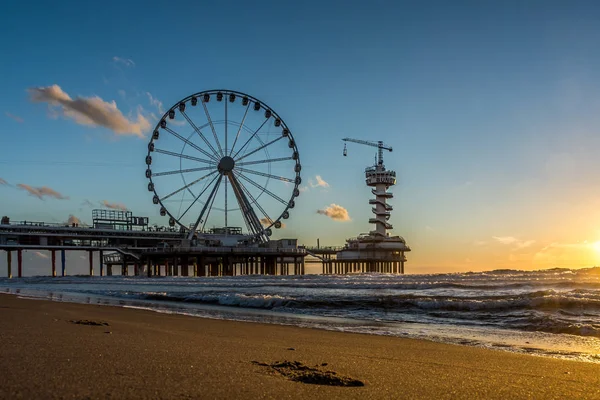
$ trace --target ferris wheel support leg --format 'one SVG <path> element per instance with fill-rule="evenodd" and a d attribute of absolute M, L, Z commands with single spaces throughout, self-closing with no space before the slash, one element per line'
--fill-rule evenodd
<path fill-rule="evenodd" d="M 187 239 L 191 241 L 200 223 L 201 222 L 208 207 L 216 193 L 220 185 L 222 179 L 222 175 L 220 175 L 220 177 L 217 181 L 212 190 L 198 218 L 189 233 Z"/>

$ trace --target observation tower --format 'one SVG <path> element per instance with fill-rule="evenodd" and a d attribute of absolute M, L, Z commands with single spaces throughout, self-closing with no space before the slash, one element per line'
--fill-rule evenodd
<path fill-rule="evenodd" d="M 377 156 L 375 164 L 365 169 L 366 185 L 372 188 L 371 193 L 376 197 L 369 200 L 373 217 L 369 219 L 369 223 L 374 225 L 374 229 L 367 234 L 361 234 L 355 238 L 347 239 L 345 247 L 337 253 L 337 259 L 346 262 L 358 262 L 367 266 L 363 269 L 367 272 L 379 272 L 404 273 L 404 264 L 406 260 L 404 253 L 412 250 L 401 236 L 391 236 L 389 232 L 393 227 L 389 222 L 393 208 L 387 201 L 393 198 L 393 194 L 388 189 L 396 184 L 396 172 L 385 168 L 383 160 L 383 150 L 392 152 L 392 147 L 386 145 L 381 141 L 369 141 L 347 138 L 342 141 L 365 145 L 377 148 Z M 345 143 L 343 155 L 347 157 L 347 148 Z"/>

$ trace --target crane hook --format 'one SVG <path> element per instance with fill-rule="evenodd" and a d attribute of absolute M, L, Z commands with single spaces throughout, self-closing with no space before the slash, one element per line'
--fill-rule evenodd
<path fill-rule="evenodd" d="M 344 144 L 343 155 L 343 156 L 347 156 L 347 149 L 346 144 Z"/>

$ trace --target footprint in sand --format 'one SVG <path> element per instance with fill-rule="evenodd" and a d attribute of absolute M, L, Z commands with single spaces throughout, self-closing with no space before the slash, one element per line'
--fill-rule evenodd
<path fill-rule="evenodd" d="M 252 361 L 253 364 L 268 368 L 293 381 L 310 384 L 334 386 L 355 387 L 364 386 L 364 382 L 347 376 L 339 375 L 333 371 L 327 371 L 321 370 L 317 367 L 310 367 L 298 361 L 288 361 L 286 360 L 269 364 L 264 362 Z M 322 363 L 321 366 L 326 366 L 328 363 Z"/>

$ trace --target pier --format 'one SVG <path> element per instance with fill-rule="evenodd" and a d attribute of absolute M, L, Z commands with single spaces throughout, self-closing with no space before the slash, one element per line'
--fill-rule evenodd
<path fill-rule="evenodd" d="M 23 251 L 30 250 L 34 251 L 43 250 L 50 252 L 49 276 L 67 276 L 66 252 L 85 252 L 89 261 L 89 275 L 112 276 L 114 268 L 119 268 L 121 275 L 170 276 L 226 276 L 260 274 L 267 275 L 301 275 L 305 273 L 304 264 L 305 250 L 295 245 L 286 247 L 206 246 L 182 246 L 183 233 L 167 228 L 156 231 L 125 229 L 121 230 L 68 226 L 35 222 L 19 222 L 0 225 L 0 250 L 5 250 L 7 263 L 7 277 L 13 278 L 13 253 L 17 256 L 17 277 L 23 277 Z M 100 264 L 95 271 L 94 254 L 99 254 Z M 60 263 L 57 271 L 57 257 Z"/>
<path fill-rule="evenodd" d="M 337 258 L 348 248 L 344 247 L 304 247 L 307 255 L 305 263 L 316 263 L 321 264 L 322 268 L 321 273 L 324 275 L 338 275 L 358 273 L 379 273 L 404 274 L 404 262 L 407 260 L 398 252 L 384 253 L 376 252 L 363 252 L 359 255 L 363 258 L 356 257 L 351 259 Z"/>

